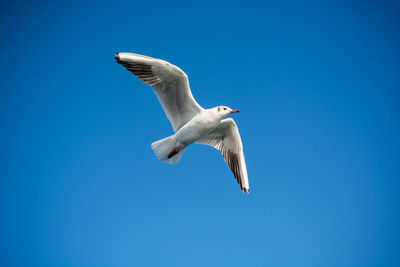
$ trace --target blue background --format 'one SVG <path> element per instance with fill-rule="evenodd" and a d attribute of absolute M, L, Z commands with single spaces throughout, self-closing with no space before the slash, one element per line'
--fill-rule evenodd
<path fill-rule="evenodd" d="M 299 1 L 201 3 L 128 1 L 97 2 L 65 1 L 13 2 L 1 3 L 0 119 L 0 142 L 1 266 L 400 266 L 399 197 L 400 122 L 399 109 L 400 50 L 399 5 L 384 1 L 341 2 Z M 167 60 L 181 67 L 188 75 L 194 96 L 203 107 L 227 105 L 242 112 L 234 115 L 242 136 L 250 179 L 251 195 L 242 193 L 219 152 L 206 146 L 194 145 L 187 150 L 180 164 L 172 167 L 156 159 L 149 143 L 172 134 L 172 129 L 151 89 L 114 61 L 114 53 L 123 51 L 140 53 Z"/>

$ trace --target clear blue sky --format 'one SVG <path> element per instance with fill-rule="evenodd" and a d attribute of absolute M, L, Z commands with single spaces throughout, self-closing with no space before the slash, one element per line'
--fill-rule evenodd
<path fill-rule="evenodd" d="M 121 266 L 400 266 L 399 198 L 400 120 L 400 29 L 400 5 L 385 1 L 339 2 L 311 1 L 238 2 L 220 3 L 212 1 L 199 4 L 169 1 L 115 1 L 109 3 L 73 1 L 3 2 L 0 11 L 1 50 L 0 73 L 0 167 L 0 266 Z M 167 60 L 182 68 L 188 75 L 194 96 L 203 107 L 227 105 L 242 112 L 234 115 L 242 136 L 249 173 L 251 195 L 242 193 L 219 152 L 206 146 L 194 145 L 188 149 L 179 165 L 171 166 L 157 160 L 150 147 L 151 142 L 172 134 L 171 127 L 151 89 L 114 61 L 114 52 L 137 52 Z"/>

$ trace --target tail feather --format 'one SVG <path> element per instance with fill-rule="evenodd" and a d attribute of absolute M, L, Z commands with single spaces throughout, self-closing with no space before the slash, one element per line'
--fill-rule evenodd
<path fill-rule="evenodd" d="M 152 143 L 151 146 L 154 152 L 159 159 L 170 164 L 177 164 L 180 160 L 182 157 L 185 150 L 185 148 L 182 148 L 178 153 L 173 156 L 169 158 L 168 157 L 172 151 L 176 148 L 176 142 L 174 136 L 174 135 L 168 137 Z"/>

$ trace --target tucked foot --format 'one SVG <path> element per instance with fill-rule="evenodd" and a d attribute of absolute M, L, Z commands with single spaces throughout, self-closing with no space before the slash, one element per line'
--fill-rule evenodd
<path fill-rule="evenodd" d="M 179 153 L 179 149 L 176 147 L 175 147 L 168 156 L 168 158 L 170 158 L 174 156 Z"/>

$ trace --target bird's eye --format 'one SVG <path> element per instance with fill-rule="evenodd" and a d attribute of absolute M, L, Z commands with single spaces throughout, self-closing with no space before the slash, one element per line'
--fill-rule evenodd
<path fill-rule="evenodd" d="M 226 110 L 226 108 L 223 109 Z"/>

